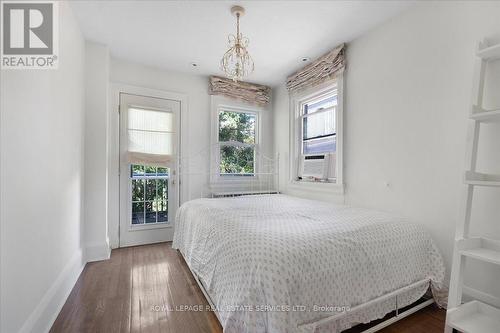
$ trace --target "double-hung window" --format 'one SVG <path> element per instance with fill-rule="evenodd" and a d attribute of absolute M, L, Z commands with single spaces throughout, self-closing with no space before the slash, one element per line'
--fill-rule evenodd
<path fill-rule="evenodd" d="M 336 118 L 337 98 L 336 91 L 324 96 L 308 101 L 302 105 L 302 154 L 307 155 L 336 153 Z"/>
<path fill-rule="evenodd" d="M 218 112 L 218 172 L 220 177 L 233 176 L 254 176 L 256 169 L 255 157 L 256 131 L 258 118 L 257 113 L 243 110 L 220 108 Z"/>
<path fill-rule="evenodd" d="M 342 129 L 341 122 L 342 116 L 341 97 L 341 81 L 336 80 L 335 82 L 330 82 L 328 86 L 297 96 L 292 99 L 295 110 L 295 125 L 293 129 L 293 136 L 295 151 L 294 165 L 292 166 L 295 181 L 303 182 L 342 183 L 342 152 L 341 148 Z"/>

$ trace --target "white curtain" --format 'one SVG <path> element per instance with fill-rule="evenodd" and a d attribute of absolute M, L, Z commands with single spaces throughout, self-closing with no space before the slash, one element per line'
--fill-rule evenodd
<path fill-rule="evenodd" d="M 128 109 L 128 124 L 127 128 L 128 136 L 128 159 L 130 163 L 147 165 L 168 167 L 175 158 L 174 144 L 175 138 L 174 114 L 170 112 L 161 110 L 152 110 L 130 107 Z"/>

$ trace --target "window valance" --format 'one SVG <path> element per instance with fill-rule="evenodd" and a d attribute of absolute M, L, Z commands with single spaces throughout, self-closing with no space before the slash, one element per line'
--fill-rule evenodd
<path fill-rule="evenodd" d="M 345 44 L 341 44 L 334 49 L 330 51 L 297 72 L 287 78 L 286 86 L 289 91 L 294 92 L 309 87 L 317 85 L 333 77 L 344 70 L 346 62 L 345 57 Z"/>
<path fill-rule="evenodd" d="M 243 100 L 243 101 L 261 106 L 265 106 L 270 102 L 271 88 L 267 86 L 240 81 L 236 82 L 230 79 L 216 76 L 210 76 L 209 81 L 209 95 L 223 95 L 232 98 Z"/>

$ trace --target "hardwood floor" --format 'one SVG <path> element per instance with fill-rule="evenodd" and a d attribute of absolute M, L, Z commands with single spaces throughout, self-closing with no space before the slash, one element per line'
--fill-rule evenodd
<path fill-rule="evenodd" d="M 195 333 L 199 332 L 220 333 L 222 329 L 214 314 L 209 311 L 165 311 L 168 307 L 172 308 L 184 305 L 209 305 L 179 253 L 171 248 L 171 242 L 151 245 L 126 248 L 113 250 L 110 260 L 87 264 L 56 320 L 49 332 L 150 332 Z M 379 332 L 388 333 L 421 333 L 444 332 L 444 311 L 430 306 Z M 361 332 L 361 327 L 354 327 L 349 333 Z"/>

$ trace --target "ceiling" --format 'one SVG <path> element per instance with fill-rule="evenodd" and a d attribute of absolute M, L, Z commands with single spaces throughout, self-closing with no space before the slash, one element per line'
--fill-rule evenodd
<path fill-rule="evenodd" d="M 235 31 L 235 19 L 230 13 L 230 7 L 235 4 L 244 6 L 247 12 L 241 19 L 241 32 L 250 39 L 249 51 L 255 62 L 255 71 L 245 80 L 273 86 L 284 82 L 287 76 L 304 65 L 300 58 L 307 57 L 314 59 L 340 43 L 352 40 L 411 6 L 414 2 L 402 1 L 115 1 L 74 1 L 70 2 L 85 37 L 89 40 L 108 45 L 112 56 L 164 69 L 201 75 L 222 74 L 219 68 L 220 59 L 227 48 L 227 35 Z M 191 67 L 192 62 L 198 63 L 198 67 Z"/>

